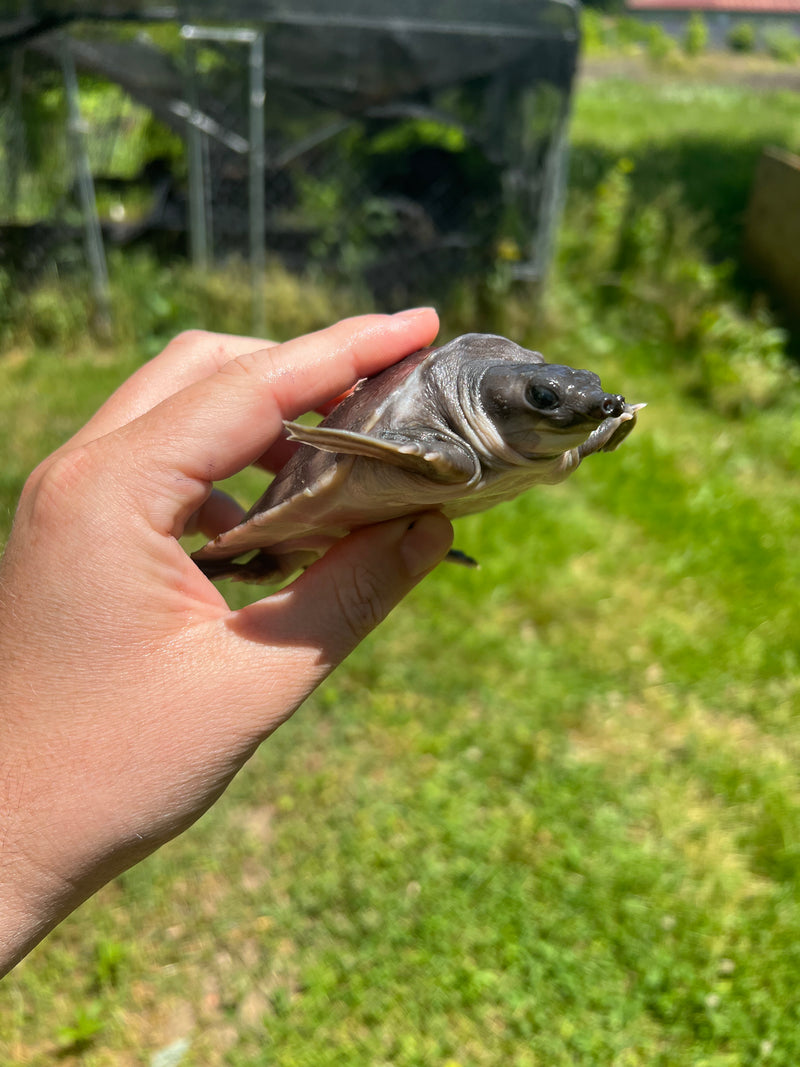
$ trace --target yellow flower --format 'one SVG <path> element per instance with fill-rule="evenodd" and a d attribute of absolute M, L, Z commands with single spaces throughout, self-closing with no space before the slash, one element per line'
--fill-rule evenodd
<path fill-rule="evenodd" d="M 506 261 L 519 261 L 522 257 L 521 251 L 517 243 L 511 238 L 503 238 L 498 242 L 496 250 L 497 258 Z"/>

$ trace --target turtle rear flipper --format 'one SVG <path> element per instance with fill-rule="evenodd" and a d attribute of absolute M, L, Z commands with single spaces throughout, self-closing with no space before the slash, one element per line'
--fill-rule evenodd
<path fill-rule="evenodd" d="M 295 572 L 306 568 L 318 558 L 318 553 L 300 549 L 286 554 L 274 554 L 267 551 L 258 551 L 249 559 L 240 562 L 233 559 L 193 559 L 197 566 L 206 577 L 213 581 L 225 579 L 255 584 L 276 584 L 291 576 Z"/>
<path fill-rule="evenodd" d="M 473 569 L 477 569 L 480 565 L 475 558 L 458 549 L 450 549 L 445 558 L 447 562 Z"/>
<path fill-rule="evenodd" d="M 225 579 L 256 584 L 275 584 L 287 578 L 298 570 L 304 569 L 318 558 L 317 553 L 298 550 L 282 555 L 259 551 L 248 560 L 241 562 L 230 559 L 219 560 L 209 559 L 196 559 L 195 563 L 206 577 L 213 581 Z M 445 558 L 447 562 L 474 569 L 479 566 L 478 562 L 472 557 L 458 549 L 450 549 Z"/>

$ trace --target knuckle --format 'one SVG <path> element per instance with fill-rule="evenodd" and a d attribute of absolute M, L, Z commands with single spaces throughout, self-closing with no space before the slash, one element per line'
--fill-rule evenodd
<path fill-rule="evenodd" d="M 270 377 L 274 361 L 273 357 L 266 351 L 261 350 L 240 354 L 223 364 L 220 372 L 247 379 L 259 378 L 264 379 Z"/>
<path fill-rule="evenodd" d="M 32 523 L 43 529 L 63 524 L 66 512 L 73 513 L 75 501 L 84 498 L 82 487 L 93 477 L 94 461 L 91 449 L 85 446 L 79 446 L 66 451 L 57 453 L 40 463 L 26 481 L 20 499 L 20 509 L 26 512 Z"/>
<path fill-rule="evenodd" d="M 169 343 L 167 348 L 184 348 L 195 349 L 198 345 L 205 344 L 212 335 L 207 331 L 197 328 L 189 328 L 178 333 Z"/>

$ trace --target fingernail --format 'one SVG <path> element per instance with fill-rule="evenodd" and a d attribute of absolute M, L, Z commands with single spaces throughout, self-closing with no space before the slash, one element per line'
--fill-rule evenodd
<path fill-rule="evenodd" d="M 432 312 L 435 312 L 435 309 L 431 307 L 419 307 L 415 308 L 410 308 L 394 313 L 392 317 L 399 319 L 412 319 L 423 315 L 427 315 Z"/>
<path fill-rule="evenodd" d="M 452 544 L 453 534 L 452 527 L 448 519 L 436 511 L 425 514 L 414 520 L 401 539 L 399 547 L 409 577 L 418 577 L 432 568 L 443 559 Z"/>

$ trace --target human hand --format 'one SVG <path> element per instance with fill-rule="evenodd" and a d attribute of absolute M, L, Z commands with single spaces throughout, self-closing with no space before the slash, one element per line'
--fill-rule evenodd
<path fill-rule="evenodd" d="M 0 971 L 9 968 L 52 927 L 101 885 L 185 829 L 216 800 L 249 756 L 449 549 L 452 530 L 439 514 L 389 522 L 351 534 L 285 589 L 238 611 L 230 611 L 218 590 L 203 576 L 177 540 L 191 526 L 212 537 L 241 518 L 239 506 L 211 491 L 212 483 L 256 462 L 267 466 L 286 457 L 281 422 L 319 405 L 433 339 L 439 324 L 432 309 L 391 316 L 363 316 L 281 345 L 198 332 L 182 335 L 126 382 L 73 438 L 36 468 L 25 485 L 0 571 Z"/>

